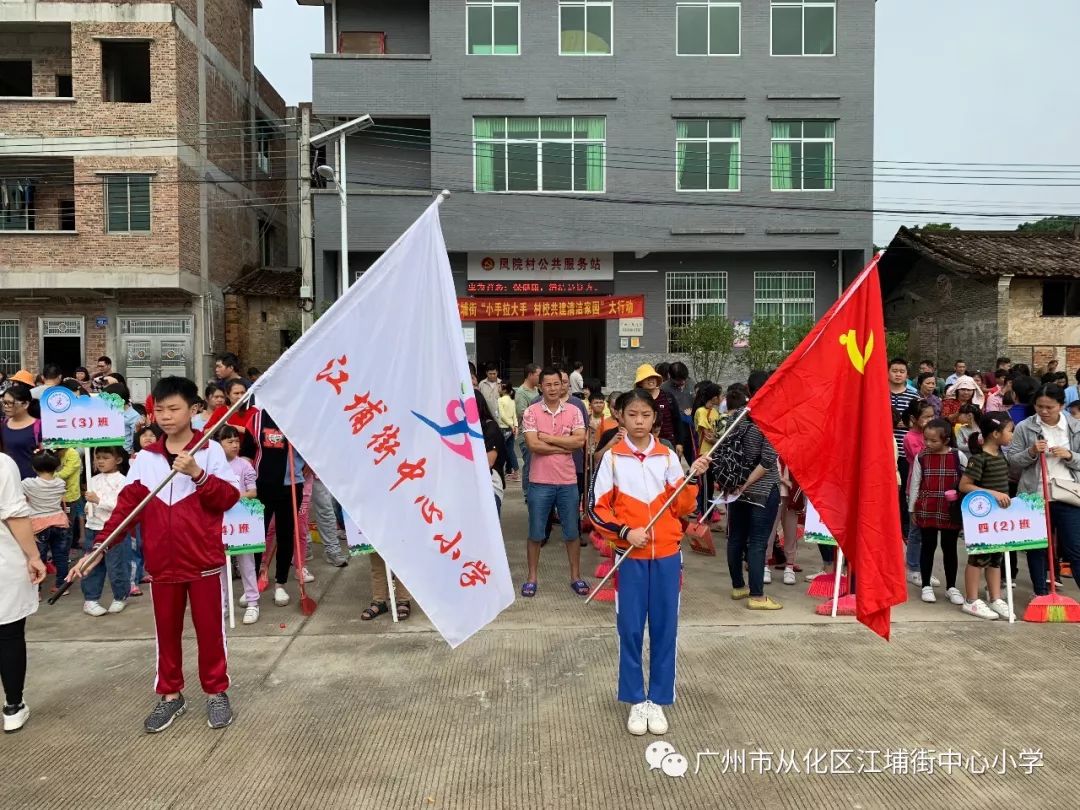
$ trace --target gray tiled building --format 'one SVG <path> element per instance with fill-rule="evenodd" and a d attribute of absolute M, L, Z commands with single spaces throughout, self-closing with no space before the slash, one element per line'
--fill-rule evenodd
<path fill-rule="evenodd" d="M 516 381 L 525 362 L 580 359 L 611 387 L 626 386 L 627 369 L 674 353 L 673 331 L 697 315 L 716 312 L 742 322 L 762 314 L 799 318 L 821 315 L 871 252 L 874 73 L 874 1 L 868 0 L 340 0 L 325 6 L 326 53 L 313 55 L 313 112 L 323 126 L 367 113 L 377 126 L 349 139 L 347 152 L 350 270 L 361 273 L 419 214 L 436 188 L 455 191 L 442 208 L 444 230 L 460 296 L 503 320 L 465 322 L 470 354 L 481 362 L 494 361 Z M 338 291 L 339 201 L 332 188 L 315 192 L 315 272 L 320 298 Z M 595 319 L 596 308 L 553 300 L 582 294 L 601 296 L 600 314 L 609 313 L 607 296 L 644 296 L 643 322 Z"/>

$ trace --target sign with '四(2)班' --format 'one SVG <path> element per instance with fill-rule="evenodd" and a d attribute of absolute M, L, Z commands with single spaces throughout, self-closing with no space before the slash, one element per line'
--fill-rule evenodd
<path fill-rule="evenodd" d="M 1046 523 L 1043 498 L 1039 495 L 1023 493 L 1011 498 L 1008 508 L 1000 506 L 992 493 L 984 490 L 970 492 L 963 500 L 961 506 L 964 528 L 964 542 L 968 554 L 980 554 L 1045 548 L 1047 544 Z"/>
<path fill-rule="evenodd" d="M 123 446 L 125 437 L 124 403 L 120 396 L 108 393 L 91 396 L 74 392 L 63 386 L 53 386 L 44 391 L 41 398 L 41 427 L 43 444 L 50 448 L 76 448 L 106 446 Z"/>

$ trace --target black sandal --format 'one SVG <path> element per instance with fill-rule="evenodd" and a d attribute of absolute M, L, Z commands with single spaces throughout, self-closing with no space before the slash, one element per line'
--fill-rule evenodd
<path fill-rule="evenodd" d="M 389 612 L 389 607 L 385 601 L 372 601 L 368 608 L 363 611 L 360 616 L 361 620 L 365 621 L 369 621 Z"/>
<path fill-rule="evenodd" d="M 399 621 L 407 619 L 411 614 L 411 602 L 408 600 L 400 600 L 396 602 L 397 608 L 397 616 Z"/>

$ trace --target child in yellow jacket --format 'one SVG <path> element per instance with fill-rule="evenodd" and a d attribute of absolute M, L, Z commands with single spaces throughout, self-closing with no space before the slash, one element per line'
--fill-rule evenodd
<path fill-rule="evenodd" d="M 668 724 L 662 707 L 675 702 L 675 660 L 681 569 L 682 516 L 693 512 L 697 494 L 696 478 L 706 471 L 709 458 L 699 457 L 690 468 L 691 482 L 662 513 L 651 529 L 645 530 L 654 515 L 663 508 L 683 478 L 677 454 L 660 444 L 651 433 L 659 414 L 653 397 L 644 389 L 635 389 L 619 397 L 627 437 L 613 446 L 598 464 L 589 502 L 590 516 L 597 530 L 614 541 L 620 551 L 632 546 L 629 558 L 622 563 L 617 574 L 617 626 L 620 642 L 618 701 L 631 704 L 627 729 L 634 735 L 667 733 Z M 645 620 L 650 624 L 650 679 L 646 695 L 642 662 Z"/>

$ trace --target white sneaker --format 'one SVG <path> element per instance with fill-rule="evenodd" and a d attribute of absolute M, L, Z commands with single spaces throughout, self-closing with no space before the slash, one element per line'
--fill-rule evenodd
<path fill-rule="evenodd" d="M 1010 617 L 1015 618 L 1014 614 L 1010 614 L 1008 603 L 1003 599 L 999 598 L 988 603 L 988 607 L 1000 617 L 1008 621 Z"/>
<path fill-rule="evenodd" d="M 258 605 L 252 605 L 247 607 L 242 620 L 243 624 L 248 625 L 256 623 L 258 621 L 260 614 L 260 610 Z"/>
<path fill-rule="evenodd" d="M 932 586 L 926 586 L 921 589 L 921 601 L 928 603 L 933 603 L 937 601 Z"/>
<path fill-rule="evenodd" d="M 783 579 L 783 583 L 786 585 L 795 585 L 797 580 L 796 579 L 796 575 L 793 569 L 788 568 L 784 570 Z"/>
<path fill-rule="evenodd" d="M 772 584 L 772 576 L 771 571 L 767 566 L 764 570 L 764 584 Z"/>
<path fill-rule="evenodd" d="M 276 606 L 287 606 L 290 601 L 290 597 L 286 590 L 280 585 L 275 586 L 274 599 Z"/>
<path fill-rule="evenodd" d="M 804 580 L 806 582 L 812 582 L 819 576 L 828 575 L 823 571 L 819 571 L 814 573 L 809 573 L 805 575 Z"/>
<path fill-rule="evenodd" d="M 921 586 L 922 582 L 921 573 L 918 571 L 908 571 L 908 583 L 916 585 Z"/>
<path fill-rule="evenodd" d="M 246 595 L 240 595 L 237 600 L 240 607 L 247 607 L 248 603 Z"/>
<path fill-rule="evenodd" d="M 930 581 L 931 587 L 940 587 L 942 583 L 941 583 L 940 579 L 935 576 L 931 575 Z"/>
<path fill-rule="evenodd" d="M 111 604 L 108 610 L 108 613 L 113 614 L 117 614 L 121 612 L 125 609 L 126 605 L 126 601 L 120 600 L 114 600 Z"/>
<path fill-rule="evenodd" d="M 629 717 L 627 724 L 627 729 L 632 735 L 639 736 L 643 735 L 648 731 L 650 714 L 648 701 L 632 705 L 630 710 Z"/>
<path fill-rule="evenodd" d="M 101 605 L 98 601 L 84 601 L 83 612 L 88 615 L 95 617 L 99 617 L 107 614 L 108 610 Z"/>
<path fill-rule="evenodd" d="M 648 732 L 654 735 L 664 735 L 668 733 L 669 725 L 663 710 L 663 707 L 650 701 L 647 701 L 648 713 Z"/>
<path fill-rule="evenodd" d="M 953 587 L 946 590 L 946 594 L 953 605 L 963 605 L 965 601 L 964 597 L 957 588 Z"/>
<path fill-rule="evenodd" d="M 312 582 L 316 580 L 315 579 L 314 575 L 305 566 L 302 570 L 303 583 L 307 584 Z"/>
<path fill-rule="evenodd" d="M 30 708 L 23 702 L 18 709 L 12 714 L 8 713 L 9 707 L 5 706 L 3 713 L 3 732 L 10 733 L 20 730 L 28 721 L 30 714 Z"/>
<path fill-rule="evenodd" d="M 962 612 L 982 619 L 995 620 L 998 618 L 998 614 L 993 610 L 981 599 L 977 599 L 973 602 L 964 602 L 961 608 Z"/>

